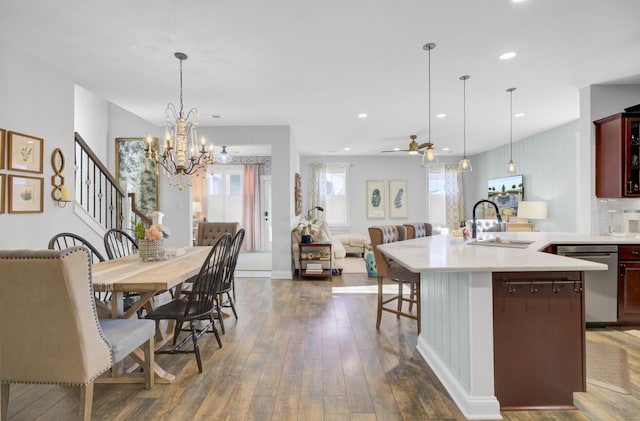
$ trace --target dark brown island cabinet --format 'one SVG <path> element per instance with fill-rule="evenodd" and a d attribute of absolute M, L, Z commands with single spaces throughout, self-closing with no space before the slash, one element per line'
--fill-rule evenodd
<path fill-rule="evenodd" d="M 595 172 L 596 196 L 608 198 L 640 197 L 640 112 L 625 112 L 612 115 L 594 122 L 596 129 Z"/>
<path fill-rule="evenodd" d="M 495 395 L 499 401 L 501 410 L 550 409 L 563 409 L 574 408 L 573 393 L 586 390 L 585 326 L 584 313 L 583 272 L 494 272 L 492 278 L 493 285 L 494 349 L 494 379 Z"/>

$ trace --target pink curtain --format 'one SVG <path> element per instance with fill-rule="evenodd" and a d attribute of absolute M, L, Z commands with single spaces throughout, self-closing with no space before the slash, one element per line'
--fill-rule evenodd
<path fill-rule="evenodd" d="M 259 165 L 244 165 L 243 188 L 243 221 L 242 225 L 245 230 L 245 238 L 242 246 L 242 250 L 249 251 L 253 251 L 261 249 L 261 229 L 260 198 Z"/>

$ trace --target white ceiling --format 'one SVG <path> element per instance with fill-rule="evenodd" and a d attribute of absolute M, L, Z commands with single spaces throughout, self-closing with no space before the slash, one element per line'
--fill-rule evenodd
<path fill-rule="evenodd" d="M 471 154 L 509 143 L 509 97 L 506 88 L 517 87 L 513 95 L 513 112 L 527 114 L 513 121 L 514 141 L 579 118 L 579 89 L 595 83 L 640 83 L 640 0 L 529 0 L 518 4 L 508 0 L 332 0 L 318 1 L 296 0 L 190 0 L 121 0 L 99 1 L 1 0 L 0 35 L 49 64 L 69 72 L 79 85 L 160 126 L 167 102 L 178 103 L 178 62 L 173 53 L 180 50 L 190 56 L 184 63 L 184 106 L 198 108 L 200 126 L 290 125 L 302 155 L 347 154 L 378 154 L 381 150 L 397 147 L 407 148 L 410 134 L 417 134 L 419 143 L 427 141 L 427 54 L 421 47 L 429 41 L 438 45 L 431 53 L 431 114 L 447 113 L 445 120 L 431 118 L 432 139 L 438 149 L 448 146 L 455 155 L 462 152 L 463 84 L 458 78 L 466 73 L 472 77 L 467 81 L 467 153 Z M 518 53 L 512 61 L 500 61 L 497 56 L 510 50 Z M 364 120 L 356 118 L 362 112 L 370 116 Z"/>

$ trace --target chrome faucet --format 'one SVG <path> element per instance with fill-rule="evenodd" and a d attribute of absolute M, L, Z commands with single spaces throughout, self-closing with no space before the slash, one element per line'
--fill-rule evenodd
<path fill-rule="evenodd" d="M 500 214 L 498 206 L 493 202 L 486 199 L 482 199 L 475 203 L 473 207 L 472 214 L 472 238 L 475 239 L 477 238 L 477 230 L 476 209 L 479 204 L 483 203 L 487 203 L 491 205 L 495 208 L 496 212 L 497 219 L 499 223 L 502 223 L 502 218 Z"/>

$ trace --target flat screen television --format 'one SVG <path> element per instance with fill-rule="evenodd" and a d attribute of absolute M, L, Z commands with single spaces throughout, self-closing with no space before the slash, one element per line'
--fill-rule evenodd
<path fill-rule="evenodd" d="M 523 175 L 505 177 L 488 180 L 488 199 L 496 204 L 504 220 L 508 221 L 510 217 L 517 217 L 518 203 L 524 199 Z M 485 209 L 485 218 L 492 219 L 496 217 L 494 208 L 487 206 Z"/>

